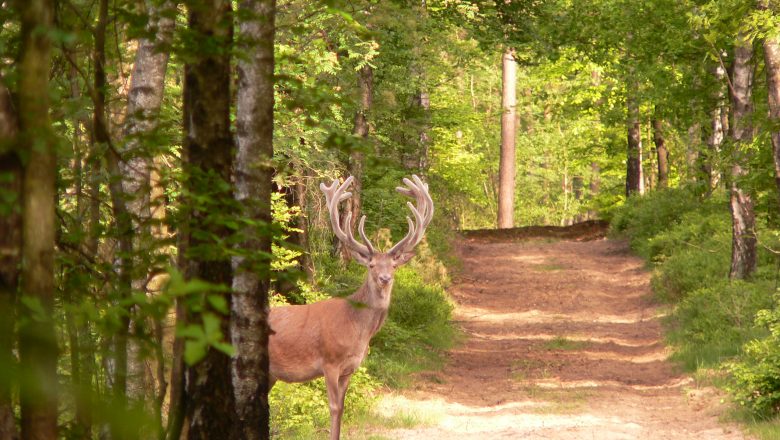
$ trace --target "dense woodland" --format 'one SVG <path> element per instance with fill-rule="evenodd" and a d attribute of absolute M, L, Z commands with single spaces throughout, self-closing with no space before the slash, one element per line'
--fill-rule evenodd
<path fill-rule="evenodd" d="M 398 270 L 389 320 L 374 339 L 368 359 L 352 379 L 345 419 L 353 422 L 370 413 L 375 389 L 406 384 L 408 373 L 440 366 L 442 351 L 457 341 L 445 288 L 458 265 L 450 248 L 454 230 L 537 225 L 567 225 L 589 219 L 611 220 L 614 235 L 626 237 L 654 270 L 653 289 L 670 307 L 670 339 L 680 363 L 730 391 L 748 420 L 773 420 L 780 408 L 780 309 L 776 296 L 780 256 L 780 3 L 770 0 L 585 0 L 581 1 L 373 0 L 15 0 L 0 4 L 0 439 L 109 438 L 309 438 L 321 434 L 329 416 L 322 382 L 298 385 L 277 384 L 268 395 L 267 312 L 273 305 L 306 303 L 355 291 L 365 273 L 332 238 L 320 182 L 356 176 L 349 208 L 354 222 L 365 212 L 367 234 L 383 248 L 406 234 L 404 199 L 392 189 L 414 172 L 428 181 L 437 213 L 411 265 Z"/>

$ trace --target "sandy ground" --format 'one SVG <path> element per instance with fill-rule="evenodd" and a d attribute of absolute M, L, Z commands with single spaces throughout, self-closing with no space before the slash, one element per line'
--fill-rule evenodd
<path fill-rule="evenodd" d="M 413 388 L 383 397 L 379 409 L 386 414 L 403 414 L 424 422 L 414 428 L 389 430 L 376 434 L 393 439 L 731 439 L 747 438 L 737 426 L 718 421 L 725 409 L 722 396 L 712 389 L 699 387 L 667 360 L 670 351 L 663 344 L 660 308 L 652 302 L 648 274 L 641 260 L 631 255 L 625 243 L 602 239 L 587 241 L 568 241 L 504 239 L 476 234 L 464 239 L 458 248 L 465 267 L 451 290 L 456 304 L 456 319 L 464 334 L 464 342 L 448 354 L 448 361 L 442 372 L 421 374 Z"/>

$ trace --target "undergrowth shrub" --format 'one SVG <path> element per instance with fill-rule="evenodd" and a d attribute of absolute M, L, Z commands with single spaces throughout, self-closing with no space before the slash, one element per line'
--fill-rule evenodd
<path fill-rule="evenodd" d="M 733 377 L 733 383 L 730 388 L 739 403 L 756 415 L 763 418 L 780 413 L 780 307 L 777 303 L 777 296 L 773 309 L 762 310 L 757 313 L 755 322 L 757 326 L 768 332 L 768 336 L 750 341 L 745 345 L 743 355 L 739 361 L 731 363 L 728 367 Z"/>
<path fill-rule="evenodd" d="M 299 384 L 290 384 L 282 382 L 277 382 L 269 396 L 269 402 L 271 409 L 271 422 L 274 437 L 307 439 L 313 438 L 316 431 L 329 426 L 330 420 L 328 399 L 324 380 L 321 378 L 311 382 Z M 379 382 L 367 372 L 366 368 L 362 366 L 353 374 L 345 399 L 345 407 L 343 419 L 346 423 L 367 416 L 376 399 L 374 391 L 378 388 Z"/>
<path fill-rule="evenodd" d="M 645 258 L 649 257 L 647 246 L 647 241 L 680 221 L 683 215 L 695 209 L 701 203 L 700 190 L 696 185 L 677 188 L 672 188 L 661 191 L 655 191 L 641 197 L 630 197 L 623 206 L 614 210 L 610 226 L 610 234 L 629 238 L 632 249 Z"/>
<path fill-rule="evenodd" d="M 681 300 L 670 317 L 672 330 L 669 337 L 678 349 L 674 357 L 681 362 L 689 371 L 700 367 L 712 367 L 739 354 L 743 344 L 762 333 L 752 324 L 757 311 L 771 306 L 772 283 L 767 281 L 755 282 L 747 282 L 739 280 L 715 279 L 708 281 L 709 285 L 692 291 Z"/>

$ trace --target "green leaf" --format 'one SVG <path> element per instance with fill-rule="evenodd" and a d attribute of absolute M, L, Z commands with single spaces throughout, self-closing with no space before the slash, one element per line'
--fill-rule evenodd
<path fill-rule="evenodd" d="M 223 296 L 217 295 L 208 295 L 207 299 L 212 308 L 217 311 L 225 315 L 229 315 L 230 311 L 227 301 Z"/>
<path fill-rule="evenodd" d="M 187 364 L 191 366 L 201 361 L 205 357 L 207 350 L 207 345 L 205 341 L 201 340 L 188 340 L 185 344 L 184 359 Z"/>
<path fill-rule="evenodd" d="M 220 326 L 221 320 L 217 315 L 210 313 L 204 313 L 202 316 L 204 326 L 203 328 L 205 332 L 205 339 L 211 343 L 220 341 L 222 338 L 222 334 Z"/>
<path fill-rule="evenodd" d="M 215 342 L 211 344 L 211 346 L 229 356 L 235 356 L 236 352 L 235 348 L 230 344 L 225 342 Z"/>

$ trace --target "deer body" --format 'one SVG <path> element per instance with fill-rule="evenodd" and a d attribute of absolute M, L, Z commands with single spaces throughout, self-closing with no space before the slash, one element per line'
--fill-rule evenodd
<path fill-rule="evenodd" d="M 365 244 L 359 243 L 353 236 L 351 229 L 343 230 L 341 224 L 350 225 L 351 213 L 342 222 L 338 210 L 338 204 L 352 195 L 345 191 L 354 179 L 350 177 L 340 186 L 336 180 L 329 187 L 321 183 L 320 187 L 325 194 L 333 231 L 357 262 L 369 268 L 366 279 L 361 287 L 347 298 L 334 298 L 310 304 L 278 307 L 271 309 L 268 321 L 272 331 L 269 341 L 269 350 L 271 385 L 277 380 L 288 382 L 305 382 L 321 376 L 325 376 L 331 419 L 331 440 L 339 440 L 345 396 L 351 375 L 357 370 L 367 354 L 370 340 L 381 328 L 388 314 L 395 270 L 412 258 L 414 248 L 422 239 L 425 229 L 433 216 L 433 204 L 426 185 L 415 175 L 413 180 L 403 179 L 408 188 L 396 188 L 403 194 L 416 199 L 417 205 L 408 204 L 415 220 L 408 218 L 409 234 L 386 253 L 376 252 L 364 232 L 365 216 L 360 219 L 359 232 Z"/>
<path fill-rule="evenodd" d="M 369 287 L 367 282 L 354 294 L 347 298 L 334 298 L 312 304 L 275 307 L 270 311 L 269 324 L 274 332 L 269 341 L 269 349 L 271 361 L 270 372 L 273 380 L 278 379 L 287 382 L 305 382 L 326 374 L 326 370 L 338 371 L 338 377 L 353 374 L 361 364 L 367 353 L 370 340 L 379 331 L 385 320 L 389 308 L 390 288 L 386 293 L 387 301 L 374 304 L 365 297 L 371 297 Z"/>

